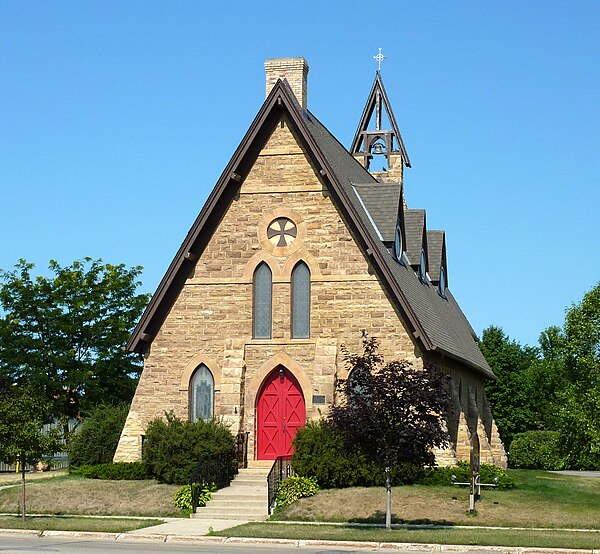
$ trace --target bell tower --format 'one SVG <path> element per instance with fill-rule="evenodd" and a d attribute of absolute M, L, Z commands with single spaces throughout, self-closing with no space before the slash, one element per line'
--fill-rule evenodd
<path fill-rule="evenodd" d="M 412 167 L 397 125 L 381 76 L 381 62 L 385 57 L 379 48 L 379 54 L 373 57 L 378 61 L 378 70 L 350 149 L 351 154 L 368 170 L 377 178 L 385 182 L 403 182 L 403 166 Z M 383 158 L 381 167 L 373 167 L 378 156 Z M 386 125 L 382 124 L 384 111 L 387 116 Z"/>

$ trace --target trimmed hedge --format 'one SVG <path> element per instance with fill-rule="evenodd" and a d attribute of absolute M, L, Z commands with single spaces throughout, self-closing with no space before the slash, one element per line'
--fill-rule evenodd
<path fill-rule="evenodd" d="M 202 421 L 192 422 L 180 420 L 172 413 L 166 413 L 166 419 L 158 418 L 150 422 L 147 428 L 143 454 L 143 460 L 147 467 L 148 473 L 162 483 L 178 484 L 182 485 L 187 484 L 191 473 L 200 457 L 206 455 L 224 455 L 233 451 L 236 443 L 235 437 L 225 425 L 211 421 Z"/>
<path fill-rule="evenodd" d="M 129 410 L 129 404 L 121 404 L 116 406 L 112 405 L 99 406 L 93 410 L 82 425 L 81 430 L 77 432 L 71 437 L 68 449 L 70 467 L 111 463 Z"/>
<path fill-rule="evenodd" d="M 321 488 L 339 488 L 359 486 L 381 486 L 385 484 L 385 476 L 383 471 L 373 463 L 369 461 L 364 453 L 358 449 L 348 452 L 345 447 L 345 441 L 343 435 L 335 432 L 325 419 L 317 422 L 308 422 L 306 426 L 298 430 L 294 442 L 295 451 L 292 462 L 294 470 L 298 476 L 314 477 Z M 410 484 L 419 480 L 425 474 L 421 468 L 408 465 L 399 465 L 391 468 L 392 485 Z"/>
<path fill-rule="evenodd" d="M 75 475 L 79 475 L 87 478 L 107 480 L 142 480 L 149 479 L 145 464 L 141 462 L 120 462 L 113 463 L 90 465 L 84 465 L 70 468 L 70 474 Z"/>
<path fill-rule="evenodd" d="M 358 450 L 346 451 L 344 436 L 335 432 L 325 419 L 318 422 L 310 422 L 303 428 L 298 430 L 294 443 L 295 450 L 292 462 L 296 475 L 316 478 L 320 489 L 362 486 L 383 486 L 385 482 L 384 472 L 377 466 L 368 460 L 365 454 Z M 408 465 L 399 465 L 391 467 L 391 480 L 393 486 L 412 484 L 437 485 L 451 485 L 451 476 L 456 475 L 458 481 L 467 482 L 470 476 L 469 463 L 460 461 L 457 466 L 425 468 Z M 495 477 L 499 477 L 498 488 L 510 488 L 515 486 L 514 480 L 503 470 L 492 465 L 481 464 L 481 483 L 493 483 Z"/>
<path fill-rule="evenodd" d="M 561 452 L 560 443 L 560 436 L 558 432 L 554 431 L 528 431 L 528 432 L 517 434 L 510 445 L 509 456 L 509 463 L 511 468 L 526 469 L 558 470 L 565 469 L 566 464 L 566 460 L 564 456 Z"/>
<path fill-rule="evenodd" d="M 456 466 L 448 466 L 428 468 L 424 469 L 424 476 L 416 482 L 419 484 L 428 485 L 442 485 L 446 486 L 452 484 L 451 478 L 453 474 L 458 482 L 469 482 L 470 476 L 470 464 L 465 461 L 460 461 Z M 480 482 L 488 484 L 494 483 L 494 479 L 498 477 L 498 488 L 503 489 L 514 488 L 516 485 L 515 480 L 503 470 L 494 465 L 482 463 L 480 466 Z"/>

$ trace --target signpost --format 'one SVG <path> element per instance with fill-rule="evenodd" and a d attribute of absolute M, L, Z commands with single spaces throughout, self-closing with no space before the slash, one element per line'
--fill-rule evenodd
<path fill-rule="evenodd" d="M 472 433 L 470 439 L 470 503 L 469 512 L 473 514 L 475 507 L 475 501 L 480 499 L 481 494 L 480 475 L 480 442 L 477 433 Z"/>
<path fill-rule="evenodd" d="M 480 477 L 480 442 L 477 433 L 470 433 L 470 479 L 468 483 L 458 482 L 456 480 L 456 476 L 453 474 L 451 480 L 454 485 L 470 485 L 470 494 L 469 513 L 474 513 L 475 507 L 475 502 L 480 499 L 481 493 L 481 486 L 487 486 L 494 487 L 498 486 L 498 478 L 496 477 L 493 484 L 482 484 Z"/>

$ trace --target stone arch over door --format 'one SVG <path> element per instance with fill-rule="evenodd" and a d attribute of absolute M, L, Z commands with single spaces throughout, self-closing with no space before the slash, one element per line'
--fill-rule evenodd
<path fill-rule="evenodd" d="M 273 460 L 281 456 L 288 456 L 292 454 L 293 450 L 292 442 L 299 428 L 304 427 L 306 420 L 306 408 L 304 396 L 297 380 L 289 370 L 281 364 L 272 370 L 264 381 L 258 394 L 256 404 L 256 458 L 260 460 Z"/>
<path fill-rule="evenodd" d="M 286 353 L 281 351 L 263 363 L 249 381 L 246 386 L 245 409 L 245 414 L 244 423 L 246 430 L 251 431 L 249 439 L 249 453 L 253 453 L 255 459 L 257 454 L 256 433 L 256 411 L 258 396 L 260 391 L 268 376 L 278 367 L 282 366 L 291 373 L 297 382 L 304 398 L 305 411 L 306 415 L 310 417 L 313 405 L 312 400 L 312 384 L 305 370 Z"/>

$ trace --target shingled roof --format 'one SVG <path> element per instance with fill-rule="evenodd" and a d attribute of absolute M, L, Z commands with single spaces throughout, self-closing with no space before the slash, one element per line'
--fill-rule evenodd
<path fill-rule="evenodd" d="M 331 194 L 334 201 L 354 232 L 358 242 L 403 316 L 408 331 L 425 351 L 434 351 L 458 360 L 488 377 L 495 377 L 477 345 L 475 333 L 449 291 L 445 300 L 430 283 L 422 283 L 411 268 L 396 261 L 382 241 L 382 235 L 387 233 L 385 226 L 390 216 L 382 212 L 375 217 L 367 212 L 367 204 L 357 191 L 365 193 L 369 186 L 382 186 L 371 175 L 311 113 L 301 107 L 286 81 L 279 80 L 273 88 L 209 197 L 173 260 L 127 344 L 128 350 L 143 353 L 151 343 L 183 287 L 191 269 L 202 253 L 220 220 L 277 123 L 283 116 L 287 116 L 292 130 L 305 149 Z M 384 234 L 377 227 L 377 218 L 383 226 Z"/>
<path fill-rule="evenodd" d="M 429 275 L 431 280 L 434 284 L 439 282 L 440 278 L 440 268 L 443 262 L 446 277 L 446 281 L 445 285 L 447 285 L 447 265 L 445 255 L 445 232 L 441 230 L 427 230 L 428 257 L 429 259 Z"/>
<path fill-rule="evenodd" d="M 359 184 L 353 183 L 355 191 L 359 196 L 377 228 L 384 242 L 394 242 L 395 232 L 401 199 L 401 183 L 365 183 Z"/>

